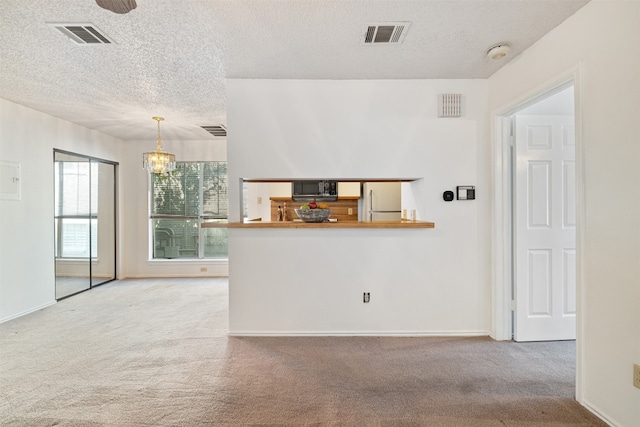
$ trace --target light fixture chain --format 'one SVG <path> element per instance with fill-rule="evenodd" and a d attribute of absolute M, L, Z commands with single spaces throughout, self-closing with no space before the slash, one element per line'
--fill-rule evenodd
<path fill-rule="evenodd" d="M 163 151 L 163 145 L 160 132 L 160 124 L 161 118 L 158 117 L 157 119 L 156 117 L 157 123 L 158 136 L 157 141 L 157 151 Z"/>

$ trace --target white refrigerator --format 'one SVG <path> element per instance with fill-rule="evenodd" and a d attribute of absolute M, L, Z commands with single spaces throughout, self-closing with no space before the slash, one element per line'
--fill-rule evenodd
<path fill-rule="evenodd" d="M 362 187 L 363 193 L 361 209 L 358 211 L 362 212 L 361 221 L 399 221 L 401 218 L 401 182 L 365 182 Z"/>

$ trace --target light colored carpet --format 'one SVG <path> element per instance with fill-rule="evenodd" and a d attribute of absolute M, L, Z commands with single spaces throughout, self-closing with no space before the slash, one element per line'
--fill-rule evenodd
<path fill-rule="evenodd" d="M 227 279 L 150 279 L 113 282 L 62 301 L 43 310 L 0 325 L 0 426 L 247 426 L 287 425 L 348 426 L 598 426 L 605 425 L 574 401 L 575 342 L 530 343 L 494 342 L 488 338 L 268 337 L 228 338 Z"/>
<path fill-rule="evenodd" d="M 61 299 L 99 285 L 113 279 L 111 277 L 94 277 L 90 279 L 89 277 L 80 277 L 58 276 L 56 278 L 56 299 Z"/>

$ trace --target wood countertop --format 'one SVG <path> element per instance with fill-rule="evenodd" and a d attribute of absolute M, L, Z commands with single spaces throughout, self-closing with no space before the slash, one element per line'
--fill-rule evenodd
<path fill-rule="evenodd" d="M 292 197 L 271 197 L 268 199 L 275 201 L 284 201 L 294 203 L 304 203 L 306 202 L 300 201 L 296 202 L 292 200 Z M 336 201 L 349 200 L 358 200 L 361 198 L 358 196 L 338 196 Z M 330 201 L 329 201 L 328 204 L 335 203 Z M 318 196 L 318 199 L 321 199 L 323 197 Z"/>
<path fill-rule="evenodd" d="M 270 222 L 254 221 L 240 223 L 236 222 L 226 224 L 214 223 L 202 223 L 203 228 L 226 226 L 228 228 L 246 228 L 250 229 L 255 228 L 320 228 L 333 229 L 356 228 L 376 229 L 401 228 L 435 228 L 435 223 L 431 222 L 405 220 L 407 221 L 377 221 L 369 222 L 351 221 L 335 222 L 307 223 L 299 221 Z"/>

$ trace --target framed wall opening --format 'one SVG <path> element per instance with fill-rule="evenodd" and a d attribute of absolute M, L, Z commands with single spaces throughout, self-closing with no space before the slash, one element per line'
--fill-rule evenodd
<path fill-rule="evenodd" d="M 492 245 L 493 260 L 492 271 L 492 293 L 493 307 L 491 336 L 498 340 L 512 340 L 514 304 L 513 296 L 514 272 L 514 227 L 513 218 L 514 202 L 512 180 L 514 166 L 513 162 L 514 158 L 512 144 L 512 115 L 570 86 L 574 87 L 575 162 L 575 192 L 576 248 L 575 252 L 576 326 L 576 399 L 581 402 L 582 349 L 581 294 L 584 278 L 582 263 L 584 248 L 583 238 L 584 234 L 584 156 L 581 140 L 580 66 L 577 66 L 554 79 L 534 89 L 500 109 L 492 113 L 493 151 L 492 166 L 494 177 L 493 200 L 494 215 L 492 227 L 494 231 Z"/>
<path fill-rule="evenodd" d="M 116 279 L 116 195 L 117 163 L 84 155 L 54 149 L 54 220 L 55 294 L 56 300 L 60 300 Z"/>

